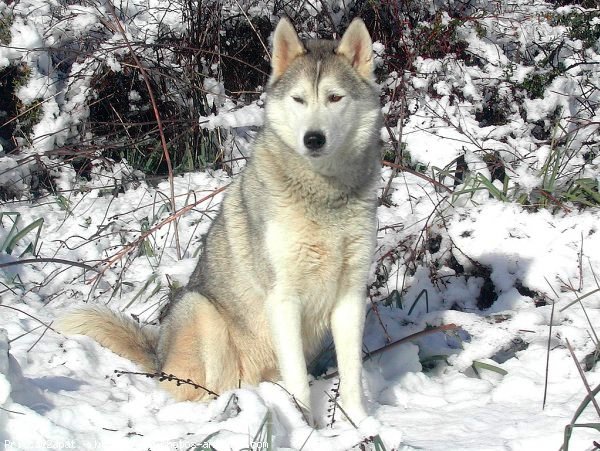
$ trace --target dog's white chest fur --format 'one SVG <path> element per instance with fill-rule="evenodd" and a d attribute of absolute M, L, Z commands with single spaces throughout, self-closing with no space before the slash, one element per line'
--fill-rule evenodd
<path fill-rule="evenodd" d="M 342 251 L 339 247 L 341 239 L 321 224 L 315 223 L 303 217 L 299 213 L 289 209 L 271 221 L 267 227 L 267 251 L 275 272 L 275 277 L 278 283 L 285 283 L 302 298 L 309 296 L 315 292 L 325 297 L 334 296 L 341 265 Z"/>
<path fill-rule="evenodd" d="M 372 234 L 372 225 L 360 216 L 347 220 L 352 214 L 352 209 L 344 207 L 328 217 L 321 216 L 318 222 L 307 217 L 300 205 L 290 203 L 277 209 L 267 226 L 266 233 L 267 254 L 275 274 L 275 285 L 284 292 L 293 294 L 299 304 L 302 317 L 302 331 L 305 356 L 311 356 L 317 350 L 329 328 L 331 313 L 352 272 L 350 266 L 364 254 L 369 259 L 371 248 L 369 238 Z"/>

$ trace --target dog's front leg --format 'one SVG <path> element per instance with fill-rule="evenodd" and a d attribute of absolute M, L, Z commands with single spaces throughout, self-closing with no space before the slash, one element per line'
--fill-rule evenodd
<path fill-rule="evenodd" d="M 308 415 L 307 419 L 309 424 L 313 422 L 310 411 L 310 397 L 306 365 L 301 332 L 301 310 L 300 299 L 296 296 L 275 289 L 272 294 L 268 296 L 266 308 L 273 345 L 278 361 L 280 372 L 287 390 L 293 395 L 300 406 Z"/>
<path fill-rule="evenodd" d="M 337 358 L 340 381 L 340 390 L 342 406 L 352 421 L 356 422 L 360 421 L 366 417 L 366 412 L 363 404 L 361 376 L 362 370 L 362 346 L 365 312 L 364 290 L 360 289 L 349 290 L 349 291 L 339 299 L 332 312 L 331 319 L 331 325 Z"/>

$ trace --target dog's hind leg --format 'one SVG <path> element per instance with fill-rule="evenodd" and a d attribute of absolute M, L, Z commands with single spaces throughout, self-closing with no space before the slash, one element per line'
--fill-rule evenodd
<path fill-rule="evenodd" d="M 175 376 L 179 379 L 189 380 L 218 394 L 226 390 L 237 387 L 240 375 L 238 355 L 231 340 L 226 321 L 213 305 L 204 296 L 190 291 L 173 308 L 161 331 L 161 342 L 159 346 L 159 357 L 162 361 L 161 371 Z M 194 400 L 207 399 L 210 394 L 206 391 L 188 384 L 178 384 L 167 379 L 161 382 L 161 386 L 168 391 L 178 400 Z"/>

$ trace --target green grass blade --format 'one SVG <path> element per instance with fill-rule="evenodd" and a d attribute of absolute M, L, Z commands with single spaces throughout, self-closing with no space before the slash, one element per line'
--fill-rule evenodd
<path fill-rule="evenodd" d="M 11 254 L 18 241 L 25 237 L 28 233 L 36 228 L 38 228 L 35 240 L 33 242 L 33 249 L 37 248 L 37 243 L 39 238 L 42 226 L 44 222 L 44 218 L 39 218 L 34 221 L 13 235 L 10 239 L 6 245 L 5 249 L 6 253 Z"/>
<path fill-rule="evenodd" d="M 221 431 L 217 431 L 212 433 L 207 436 L 202 440 L 200 445 L 195 447 L 192 451 L 217 451 L 211 444 L 210 446 L 209 440 L 218 434 Z"/>
<path fill-rule="evenodd" d="M 11 227 L 7 235 L 2 243 L 0 243 L 0 252 L 4 252 L 13 235 L 17 230 L 16 226 L 20 218 L 20 213 L 16 212 L 0 212 L 0 226 L 4 227 L 3 226 L 2 221 L 5 216 L 11 219 L 12 223 Z"/>
<path fill-rule="evenodd" d="M 504 202 L 508 201 L 507 196 L 494 185 L 488 178 L 481 174 L 477 175 L 478 180 L 492 196 L 498 200 L 504 201 Z"/>
<path fill-rule="evenodd" d="M 385 446 L 379 434 L 371 438 L 375 448 L 375 451 L 387 451 Z"/>
<path fill-rule="evenodd" d="M 249 448 L 243 448 L 239 451 L 252 451 L 256 449 L 262 449 L 269 450 L 274 449 L 272 442 L 273 437 L 272 430 L 272 413 L 268 409 L 253 439 Z"/>
<path fill-rule="evenodd" d="M 509 373 L 505 370 L 497 366 L 482 362 L 477 361 L 473 361 L 472 365 L 474 369 L 483 369 L 495 372 L 503 376 Z"/>
<path fill-rule="evenodd" d="M 581 402 L 574 415 L 571 422 L 571 425 L 575 424 L 575 423 L 579 417 L 583 412 L 591 401 L 591 399 L 590 394 L 586 394 L 586 395 L 582 402 Z M 600 392 L 600 384 L 594 388 L 591 393 L 591 396 L 594 397 Z"/>
<path fill-rule="evenodd" d="M 594 190 L 595 182 L 593 179 L 591 184 L 588 179 L 581 179 L 574 181 L 580 189 L 591 198 L 596 205 L 600 205 L 600 193 Z"/>
<path fill-rule="evenodd" d="M 408 312 L 408 315 L 411 315 L 412 312 L 423 295 L 424 294 L 425 295 L 426 309 L 427 314 L 429 312 L 429 308 L 428 293 L 426 289 L 423 289 L 419 294 L 414 302 Z"/>
<path fill-rule="evenodd" d="M 151 283 L 155 281 L 158 277 L 156 273 L 153 273 L 146 281 L 143 286 L 136 294 L 134 297 L 123 309 L 124 310 L 130 307 L 146 290 Z M 158 287 L 153 290 L 149 297 L 150 297 L 156 293 L 160 288 L 161 285 L 159 281 L 158 286 Z"/>
<path fill-rule="evenodd" d="M 388 306 L 395 305 L 396 308 L 403 309 L 402 297 L 397 289 L 394 289 L 388 296 L 384 301 L 384 305 Z"/>

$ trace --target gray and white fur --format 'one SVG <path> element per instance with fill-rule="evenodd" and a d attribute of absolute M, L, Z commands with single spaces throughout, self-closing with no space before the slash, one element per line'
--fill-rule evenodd
<path fill-rule="evenodd" d="M 237 387 L 239 383 L 254 385 L 264 380 L 280 380 L 301 405 L 310 413 L 310 400 L 306 364 L 317 354 L 328 331 L 333 335 L 339 365 L 341 402 L 351 418 L 358 421 L 366 416 L 361 385 L 361 353 L 365 308 L 365 288 L 376 236 L 376 186 L 379 176 L 381 114 L 378 91 L 373 81 L 373 60 L 371 40 L 363 21 L 355 18 L 339 42 L 322 40 L 300 41 L 291 24 L 283 18 L 275 30 L 273 42 L 272 73 L 268 84 L 265 125 L 256 138 L 250 162 L 230 186 L 205 239 L 205 247 L 183 293 L 173 303 L 157 335 L 137 326 L 133 321 L 106 308 L 87 308 L 73 312 L 58 323 L 63 332 L 87 334 L 108 348 L 141 364 L 148 371 L 164 372 L 194 381 L 218 393 Z M 180 400 L 205 399 L 206 392 L 165 380 L 160 384 Z"/>

